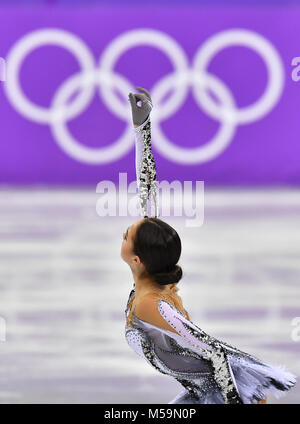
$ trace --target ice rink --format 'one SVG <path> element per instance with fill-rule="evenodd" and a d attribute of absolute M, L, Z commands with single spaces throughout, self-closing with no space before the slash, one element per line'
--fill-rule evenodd
<path fill-rule="evenodd" d="M 97 193 L 92 189 L 58 189 L 43 187 L 36 189 L 16 189 L 3 187 L 0 200 L 0 314 L 6 325 L 5 340 L 0 341 L 0 403 L 168 403 L 182 388 L 178 382 L 158 372 L 128 347 L 124 333 L 126 304 L 133 282 L 130 270 L 120 257 L 122 234 L 134 219 L 130 217 L 99 217 L 96 211 Z M 192 321 L 207 332 L 272 364 L 283 364 L 296 375 L 300 374 L 300 190 L 261 189 L 257 190 L 205 189 L 205 223 L 200 228 L 187 228 L 182 217 L 161 217 L 178 231 L 182 242 L 182 255 L 179 262 L 185 274 L 179 284 L 179 293 Z M 270 396 L 267 403 L 300 403 L 300 382 L 295 387 L 278 400 Z"/>

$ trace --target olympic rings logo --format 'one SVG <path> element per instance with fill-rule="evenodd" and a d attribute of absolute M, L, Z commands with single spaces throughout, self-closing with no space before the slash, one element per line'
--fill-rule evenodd
<path fill-rule="evenodd" d="M 128 105 L 128 93 L 136 87 L 123 76 L 114 72 L 114 65 L 123 53 L 134 46 L 145 45 L 156 47 L 167 55 L 174 68 L 174 72 L 163 77 L 149 90 L 155 106 L 151 114 L 152 130 L 152 143 L 160 154 L 171 161 L 183 164 L 203 163 L 217 157 L 230 143 L 238 125 L 246 124 L 262 118 L 276 105 L 282 93 L 284 82 L 284 69 L 280 56 L 272 44 L 262 36 L 252 31 L 243 29 L 231 29 L 220 32 L 210 37 L 197 50 L 190 68 L 184 51 L 177 42 L 164 32 L 145 28 L 125 32 L 110 42 L 100 57 L 97 69 L 92 53 L 83 41 L 69 32 L 59 29 L 45 29 L 33 31 L 22 38 L 12 47 L 7 56 L 7 73 L 9 77 L 4 87 L 9 100 L 20 114 L 33 121 L 50 126 L 54 139 L 65 152 L 76 160 L 90 164 L 98 164 L 116 161 L 128 152 L 134 145 L 131 111 Z M 75 56 L 81 68 L 81 72 L 69 77 L 57 90 L 52 99 L 50 108 L 41 107 L 31 102 L 25 95 L 20 86 L 19 73 L 23 60 L 35 48 L 50 44 L 54 44 L 65 48 Z M 232 94 L 223 82 L 215 76 L 207 72 L 207 67 L 214 56 L 223 49 L 233 45 L 241 45 L 252 49 L 261 56 L 266 66 L 268 75 L 268 83 L 261 97 L 255 102 L 247 107 L 237 108 Z M 99 148 L 93 148 L 83 145 L 71 135 L 66 127 L 67 121 L 79 115 L 90 102 L 94 93 L 94 86 L 98 86 L 99 93 L 107 107 L 113 114 L 128 123 L 124 133 L 111 145 Z M 185 148 L 174 144 L 161 130 L 160 122 L 168 118 L 178 110 L 184 101 L 190 86 L 196 103 L 211 117 L 219 121 L 221 125 L 217 133 L 205 144 L 195 148 Z M 73 101 L 67 104 L 68 98 L 79 89 L 79 94 Z M 218 104 L 208 95 L 207 88 L 218 98 Z M 162 104 L 161 99 L 172 89 L 172 95 Z M 122 102 L 112 89 L 116 88 L 124 99 Z"/>

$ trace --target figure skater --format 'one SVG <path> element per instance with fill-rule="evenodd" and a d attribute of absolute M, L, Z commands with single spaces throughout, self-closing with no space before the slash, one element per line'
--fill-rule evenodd
<path fill-rule="evenodd" d="M 244 404 L 265 403 L 269 392 L 278 398 L 295 385 L 297 378 L 282 365 L 272 365 L 264 362 L 258 358 L 205 333 L 202 329 L 192 322 L 188 312 L 184 309 L 181 297 L 177 293 L 178 289 L 177 285 L 182 277 L 182 268 L 178 263 L 181 253 L 181 240 L 175 229 L 159 218 L 146 216 L 144 200 L 152 190 L 149 186 L 140 196 L 141 210 L 145 217 L 133 223 L 123 235 L 121 257 L 129 266 L 133 274 L 134 286 L 130 293 L 125 311 L 126 322 L 125 329 L 125 336 L 129 346 L 159 372 L 174 377 L 184 388 L 169 404 Z M 131 102 L 137 147 L 141 147 L 140 143 L 146 142 L 145 151 L 149 152 L 150 140 L 150 120 L 149 116 L 152 106 L 150 94 L 144 89 L 137 87 L 144 95 L 130 93 L 129 98 Z M 138 162 L 137 176 L 144 175 L 144 170 L 149 168 L 149 156 L 143 155 L 142 163 Z M 150 178 L 146 184 L 154 183 L 155 168 L 150 160 L 151 167 L 149 174 Z M 141 111 L 136 106 L 138 99 L 142 102 Z M 140 187 L 145 188 L 141 177 Z M 145 129 L 146 121 L 149 126 Z"/>

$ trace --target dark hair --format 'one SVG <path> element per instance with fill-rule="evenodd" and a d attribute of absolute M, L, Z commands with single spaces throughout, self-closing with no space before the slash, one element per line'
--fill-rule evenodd
<path fill-rule="evenodd" d="M 181 254 L 181 241 L 178 234 L 170 225 L 158 218 L 145 218 L 143 222 L 138 226 L 135 236 L 133 247 L 134 254 L 138 255 L 145 267 L 148 274 L 155 279 L 155 281 L 161 285 L 176 283 L 182 278 L 182 269 L 177 263 Z"/>

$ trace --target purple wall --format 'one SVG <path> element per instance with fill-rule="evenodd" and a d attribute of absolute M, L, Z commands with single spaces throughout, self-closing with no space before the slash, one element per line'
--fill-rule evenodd
<path fill-rule="evenodd" d="M 126 94 L 140 84 L 152 93 L 154 103 L 152 133 L 153 150 L 157 163 L 158 180 L 204 180 L 206 184 L 300 184 L 299 145 L 299 131 L 300 83 L 292 79 L 292 59 L 300 55 L 300 9 L 188 8 L 179 6 L 173 9 L 136 7 L 116 8 L 101 7 L 76 9 L 36 8 L 0 9 L 0 55 L 7 60 L 6 82 L 0 82 L 0 114 L 1 132 L 0 155 L 0 182 L 11 183 L 95 184 L 104 179 L 118 182 L 120 172 L 128 172 L 128 182 L 135 180 L 134 143 L 129 104 Z M 80 77 L 83 68 L 92 83 L 79 90 L 83 83 Z M 180 70 L 182 81 L 188 80 L 190 84 L 179 84 L 178 74 L 171 80 L 175 65 Z M 93 83 L 100 61 L 102 70 L 100 86 Z M 115 53 L 114 73 L 108 72 L 109 62 L 113 63 Z M 124 49 L 117 54 L 116 49 L 121 46 L 122 39 Z M 108 80 L 115 89 L 108 91 Z M 199 79 L 198 83 L 192 84 L 192 77 Z"/>

